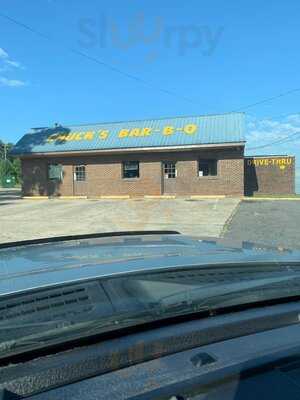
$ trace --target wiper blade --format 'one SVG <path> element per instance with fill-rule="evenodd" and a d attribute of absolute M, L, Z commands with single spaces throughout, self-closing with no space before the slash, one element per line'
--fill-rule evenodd
<path fill-rule="evenodd" d="M 286 277 L 266 278 L 249 282 L 240 282 L 223 285 L 213 285 L 181 291 L 162 298 L 152 303 L 148 303 L 141 311 L 117 313 L 109 317 L 77 322 L 63 321 L 50 321 L 50 325 L 50 330 L 30 334 L 18 339 L 13 339 L 0 343 L 0 359 L 49 346 L 86 338 L 95 335 L 114 331 L 151 322 L 188 314 L 205 311 L 213 312 L 220 308 L 225 308 L 233 305 L 249 303 L 275 298 L 286 298 L 300 294 L 300 274 L 294 273 Z M 12 329 L 13 325 L 3 325 L 3 329 Z M 29 328 L 37 325 L 29 323 L 23 326 Z M 278 288 L 278 284 L 287 284 L 286 288 L 279 286 L 280 292 Z M 36 324 L 42 327 L 46 325 L 42 322 Z M 270 296 L 270 291 L 274 291 L 274 295 Z M 61 324 L 55 327 L 57 323 Z"/>
<path fill-rule="evenodd" d="M 217 308 L 249 302 L 268 300 L 276 298 L 290 297 L 296 294 L 300 296 L 300 278 L 299 274 L 294 274 L 287 277 L 265 278 L 258 281 L 248 282 L 241 282 L 223 285 L 214 285 L 186 290 L 171 294 L 160 299 L 157 306 L 163 314 L 176 312 L 181 314 L 184 310 L 203 311 L 207 310 L 211 311 Z M 277 284 L 292 283 L 286 287 L 282 287 L 278 290 Z M 273 291 L 276 296 L 270 297 L 270 291 Z M 209 294 L 213 291 L 213 295 Z"/>
<path fill-rule="evenodd" d="M 35 328 L 40 328 L 47 327 L 47 328 L 51 327 L 62 328 L 71 324 L 71 322 L 66 320 L 54 320 L 52 321 L 31 322 L 27 323 L 5 324 L 0 324 L 0 334 L 2 330 L 10 330 L 10 329 L 14 330 L 18 329 Z"/>
<path fill-rule="evenodd" d="M 2 358 L 47 346 L 91 336 L 91 335 L 114 331 L 122 328 L 140 324 L 157 319 L 157 312 L 150 310 L 148 311 L 140 312 L 133 314 L 133 312 L 116 314 L 111 317 L 103 319 L 96 319 L 67 325 L 59 329 L 52 329 L 45 332 L 41 332 L 37 334 L 32 334 L 19 339 L 15 339 L 0 343 L 0 359 Z"/>

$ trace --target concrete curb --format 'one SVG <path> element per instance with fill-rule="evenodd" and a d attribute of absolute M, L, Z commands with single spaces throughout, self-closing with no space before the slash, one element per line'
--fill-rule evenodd
<path fill-rule="evenodd" d="M 173 195 L 144 195 L 146 196 L 142 196 L 142 198 L 147 199 L 174 199 L 178 198 L 177 196 Z"/>
<path fill-rule="evenodd" d="M 47 196 L 23 196 L 20 198 L 27 200 L 47 200 L 50 198 Z"/>
<path fill-rule="evenodd" d="M 118 196 L 90 196 L 92 197 L 84 196 L 60 196 L 56 197 L 42 196 L 23 196 L 22 199 L 29 200 L 46 200 L 50 199 L 61 200 L 76 200 L 80 199 L 91 200 L 133 200 L 140 199 L 138 200 L 145 199 L 181 199 L 185 200 L 188 199 L 192 200 L 211 199 L 217 199 L 234 198 L 236 197 L 222 195 L 212 196 L 206 196 L 202 195 L 200 196 L 196 195 L 188 196 L 164 195 L 153 195 L 137 196 L 122 195 Z"/>
<path fill-rule="evenodd" d="M 60 196 L 59 199 L 66 200 L 72 200 L 83 199 L 87 199 L 87 196 Z M 49 199 L 53 199 L 53 198 L 57 199 L 54 197 L 49 197 Z"/>
<path fill-rule="evenodd" d="M 192 196 L 188 196 L 188 198 L 193 199 L 218 199 L 229 198 L 229 197 L 229 196 L 223 195 L 190 195 Z M 231 195 L 230 198 L 233 198 L 232 197 Z"/>
<path fill-rule="evenodd" d="M 42 196 L 23 196 L 22 199 L 27 200 L 53 200 L 51 199 L 60 200 L 74 200 L 83 199 L 87 199 L 87 196 L 62 196 L 58 197 Z"/>
<path fill-rule="evenodd" d="M 281 201 L 279 200 L 288 201 L 300 201 L 300 197 L 244 197 L 243 200 L 246 201 Z"/>
<path fill-rule="evenodd" d="M 187 199 L 191 200 L 220 199 L 239 199 L 243 201 L 300 201 L 300 197 L 244 197 L 240 196 L 212 195 L 195 195 L 187 196 L 165 195 L 155 195 L 135 196 L 123 195 L 117 196 L 94 196 L 90 197 L 86 196 L 61 196 L 57 197 L 41 196 L 23 196 L 22 199 L 27 200 L 48 200 L 52 199 L 59 200 L 119 200 L 154 199 L 152 200 L 159 199 Z"/>
<path fill-rule="evenodd" d="M 118 195 L 120 196 L 116 195 L 115 196 L 113 195 L 111 196 L 99 196 L 99 199 L 108 199 L 106 200 L 113 199 L 121 200 L 124 199 L 130 199 L 130 196 L 128 195 Z"/>

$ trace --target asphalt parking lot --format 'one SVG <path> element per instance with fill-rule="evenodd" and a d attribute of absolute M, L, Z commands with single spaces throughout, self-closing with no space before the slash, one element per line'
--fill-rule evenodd
<path fill-rule="evenodd" d="M 228 239 L 248 241 L 279 247 L 295 248 L 300 249 L 300 201 L 290 200 L 278 200 L 274 201 L 270 200 L 266 201 L 261 200 L 257 201 L 246 201 L 240 203 L 233 214 L 231 222 L 224 228 L 223 236 Z"/>
<path fill-rule="evenodd" d="M 147 199 L 115 200 L 61 200 L 57 199 L 45 200 L 29 200 L 21 199 L 19 190 L 8 190 L 0 189 L 0 243 L 14 241 L 55 236 L 117 231 L 138 230 L 174 230 L 187 234 L 201 236 L 223 237 L 237 242 L 246 241 L 279 247 L 300 248 L 300 201 L 280 200 L 241 201 L 233 198 L 219 199 Z"/>
<path fill-rule="evenodd" d="M 141 199 L 119 200 L 62 200 L 58 199 L 32 200 L 21 199 L 19 190 L 8 190 L 0 189 L 0 242 L 6 242 L 65 235 L 134 230 L 175 230 L 186 234 L 202 236 L 220 236 L 225 223 L 230 217 L 239 203 L 239 199 L 228 198 L 224 199 L 203 199 L 199 200 L 183 199 Z"/>

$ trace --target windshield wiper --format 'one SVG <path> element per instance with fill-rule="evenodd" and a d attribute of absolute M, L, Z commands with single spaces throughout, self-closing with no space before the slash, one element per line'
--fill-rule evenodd
<path fill-rule="evenodd" d="M 206 287 L 201 287 L 180 291 L 164 297 L 158 301 L 157 307 L 162 315 L 171 314 L 181 314 L 185 311 L 191 312 L 192 309 L 194 312 L 205 311 L 212 311 L 220 308 L 227 307 L 239 304 L 252 303 L 259 301 L 274 299 L 280 299 L 290 297 L 297 295 L 300 297 L 300 279 L 299 274 L 287 276 L 289 277 L 266 278 L 251 282 L 240 282 L 223 285 L 213 285 Z M 289 284 L 293 284 L 278 288 L 277 284 L 284 284 Z M 270 296 L 270 292 L 274 291 L 274 296 Z M 213 291 L 213 295 L 209 294 Z"/>
<path fill-rule="evenodd" d="M 183 315 L 205 312 L 205 318 L 208 314 L 213 314 L 219 309 L 244 304 L 249 304 L 274 299 L 279 299 L 300 296 L 300 279 L 299 274 L 293 274 L 287 277 L 267 278 L 249 282 L 241 282 L 223 285 L 211 285 L 207 287 L 199 287 L 174 293 L 151 303 L 146 303 L 141 311 L 117 313 L 109 317 L 78 322 L 60 321 L 64 326 L 53 328 L 45 332 L 27 335 L 22 338 L 10 340 L 0 343 L 0 359 L 13 355 L 42 348 L 51 345 L 61 344 L 70 341 L 87 338 L 91 336 L 114 331 Z M 288 286 L 278 286 L 279 284 Z M 24 324 L 30 326 L 32 324 Z"/>
<path fill-rule="evenodd" d="M 20 353 L 20 349 L 23 352 L 43 347 L 50 344 L 55 344 L 78 339 L 92 335 L 107 332 L 111 332 L 119 329 L 144 323 L 157 318 L 157 314 L 151 310 L 147 311 L 139 312 L 135 314 L 131 312 L 115 314 L 111 317 L 103 319 L 96 319 L 78 323 L 67 324 L 63 328 L 57 329 L 52 329 L 44 333 L 32 334 L 23 338 L 10 340 L 0 343 L 0 359 L 12 355 Z M 66 339 L 62 341 L 62 336 Z"/>
<path fill-rule="evenodd" d="M 71 324 L 71 322 L 66 320 L 54 320 L 52 321 L 31 322 L 26 323 L 6 324 L 0 324 L 0 332 L 3 330 L 10 330 L 10 329 L 14 330 L 18 329 L 35 328 L 39 328 L 48 327 L 50 328 L 54 326 L 56 328 L 62 328 Z"/>

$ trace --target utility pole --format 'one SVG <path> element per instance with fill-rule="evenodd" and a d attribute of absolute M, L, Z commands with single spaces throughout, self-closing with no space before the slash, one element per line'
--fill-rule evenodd
<path fill-rule="evenodd" d="M 5 146 L 7 146 L 5 142 L 4 144 L 4 161 L 8 160 L 7 159 L 7 147 Z"/>

